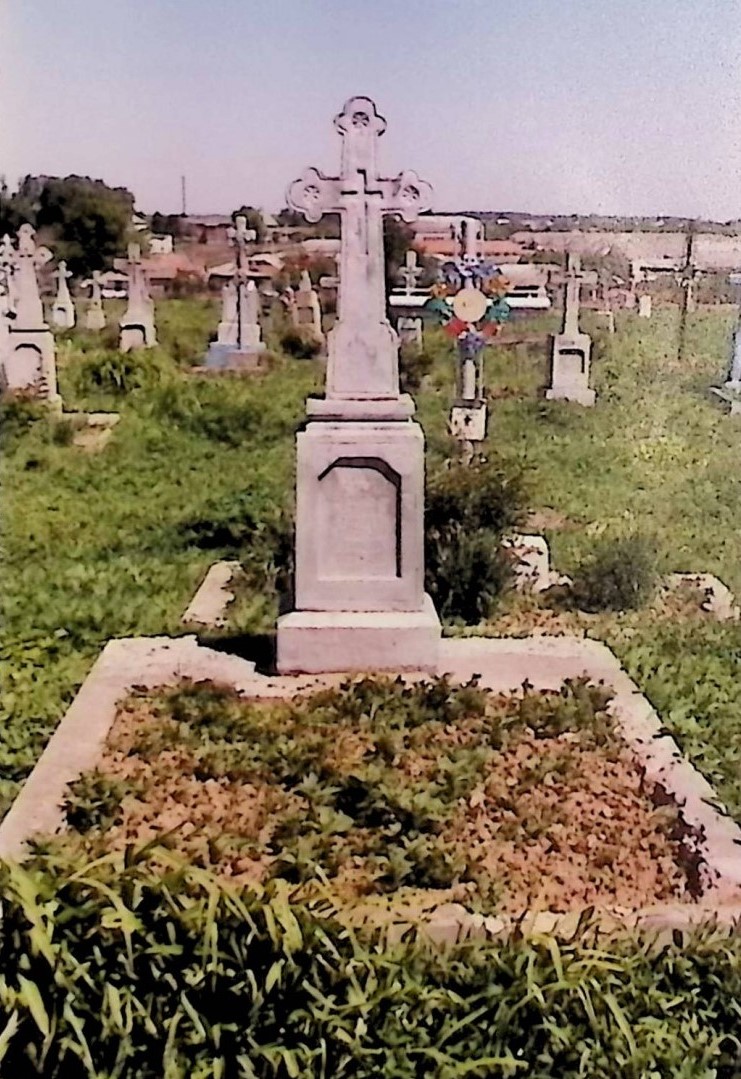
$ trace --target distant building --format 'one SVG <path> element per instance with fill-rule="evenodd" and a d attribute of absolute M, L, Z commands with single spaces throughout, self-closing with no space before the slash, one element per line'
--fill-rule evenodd
<path fill-rule="evenodd" d="M 247 257 L 246 275 L 257 283 L 269 281 L 273 279 L 283 266 L 283 260 L 277 255 L 263 252 L 259 252 Z M 235 261 L 229 261 L 208 268 L 207 273 L 209 289 L 214 289 L 222 286 L 232 279 L 236 270 Z"/>
<path fill-rule="evenodd" d="M 188 215 L 183 219 L 182 228 L 183 234 L 195 240 L 200 243 L 212 245 L 229 243 L 229 231 L 233 226 L 232 215 L 210 214 L 205 215 Z"/>
<path fill-rule="evenodd" d="M 163 255 L 172 254 L 174 249 L 173 242 L 173 236 L 169 234 L 163 234 L 159 235 L 152 235 L 150 240 L 149 247 L 150 254 L 155 255 Z"/>

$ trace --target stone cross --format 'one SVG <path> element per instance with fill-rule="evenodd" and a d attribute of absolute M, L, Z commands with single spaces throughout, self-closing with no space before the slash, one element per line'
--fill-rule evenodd
<path fill-rule="evenodd" d="M 99 271 L 93 271 L 92 275 L 91 292 L 91 297 L 85 313 L 85 327 L 90 330 L 100 330 L 104 328 L 105 324 L 105 315 L 103 306 Z"/>
<path fill-rule="evenodd" d="M 35 232 L 31 224 L 24 224 L 19 228 L 17 250 L 15 265 L 17 277 L 16 324 L 18 329 L 32 329 L 45 327 L 43 312 L 37 277 L 37 269 L 51 260 L 52 254 L 46 247 L 37 247 L 35 240 Z"/>
<path fill-rule="evenodd" d="M 417 253 L 414 249 L 410 249 L 406 252 L 405 265 L 400 270 L 398 275 L 404 283 L 406 291 L 406 296 L 410 295 L 415 286 L 417 281 L 424 271 L 417 264 Z"/>
<path fill-rule="evenodd" d="M 567 258 L 567 269 L 564 308 L 563 334 L 567 337 L 575 337 L 579 335 L 580 289 L 583 276 L 581 269 L 581 260 L 578 254 L 569 252 Z"/>
<path fill-rule="evenodd" d="M 67 270 L 65 260 L 60 260 L 57 271 L 58 287 L 52 310 L 52 319 L 55 325 L 64 328 L 72 328 L 75 323 L 75 310 L 69 290 L 67 280 L 73 275 Z"/>
<path fill-rule="evenodd" d="M 378 114 L 374 101 L 360 96 L 349 99 L 333 122 L 342 139 L 341 169 L 339 177 L 328 177 L 311 167 L 288 187 L 287 205 L 303 213 L 309 222 L 317 222 L 326 213 L 339 213 L 341 220 L 341 249 L 337 323 L 329 335 L 326 398 L 367 399 L 398 399 L 398 340 L 386 317 L 382 220 L 385 214 L 399 214 L 406 223 L 431 206 L 431 187 L 412 171 L 404 171 L 394 178 L 380 177 L 377 164 L 378 140 L 386 128 L 386 120 Z"/>

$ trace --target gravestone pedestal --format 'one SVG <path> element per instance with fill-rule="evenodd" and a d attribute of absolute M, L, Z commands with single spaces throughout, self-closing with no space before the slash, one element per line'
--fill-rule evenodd
<path fill-rule="evenodd" d="M 60 399 L 57 391 L 56 376 L 55 348 L 53 335 L 48 326 L 29 329 L 18 328 L 14 325 L 10 328 L 8 356 L 4 366 L 4 373 L 2 378 L 3 388 L 10 390 L 34 390 L 39 396 L 52 402 Z"/>
<path fill-rule="evenodd" d="M 552 336 L 550 386 L 546 391 L 546 400 L 563 400 L 575 402 L 587 406 L 594 406 L 596 394 L 589 386 L 590 362 L 592 344 L 590 336 L 586 334 L 567 336 L 563 333 Z"/>
<path fill-rule="evenodd" d="M 296 610 L 278 621 L 278 665 L 280 670 L 313 672 L 393 668 L 401 670 L 435 669 L 440 631 L 439 619 L 423 589 L 424 438 L 420 426 L 413 421 L 311 422 L 297 437 Z"/>

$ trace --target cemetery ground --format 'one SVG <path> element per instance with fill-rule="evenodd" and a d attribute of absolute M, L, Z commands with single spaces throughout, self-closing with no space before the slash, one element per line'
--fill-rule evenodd
<path fill-rule="evenodd" d="M 0 1011 L 23 1012 L 24 1038 L 11 1017 L 0 1039 L 13 1075 L 321 1075 L 740 1076 L 741 952 L 737 942 L 709 932 L 687 939 L 599 939 L 587 916 L 561 937 L 511 938 L 440 951 L 410 941 L 388 950 L 338 924 L 326 896 L 292 906 L 304 851 L 294 794 L 258 789 L 249 809 L 269 797 L 298 871 L 268 885 L 254 870 L 254 848 L 246 844 L 239 869 L 255 889 L 240 896 L 220 889 L 210 875 L 160 849 L 154 876 L 147 855 L 129 855 L 123 866 L 85 833 L 91 818 L 114 847 L 116 798 L 133 776 L 111 768 L 109 786 L 79 785 L 71 799 L 81 837 L 43 846 L 29 870 L 2 870 L 7 909 L 0 933 L 0 967 L 24 951 L 23 981 L 0 994 Z M 275 585 L 290 538 L 295 432 L 306 394 L 322 387 L 321 364 L 285 357 L 269 333 L 273 369 L 256 379 L 190 377 L 218 317 L 208 303 L 188 299 L 158 305 L 159 349 L 120 357 L 80 331 L 59 335 L 59 377 L 66 408 L 120 411 L 113 437 L 98 453 L 73 445 L 68 424 L 27 406 L 8 406 L 4 426 L 4 709 L 0 740 L 0 811 L 6 811 L 103 645 L 112 637 L 184 633 L 180 617 L 208 566 L 218 558 L 240 559 L 245 567 L 225 628 L 205 636 L 220 647 L 263 653 L 277 613 Z M 677 362 L 678 312 L 665 307 L 649 321 L 622 314 L 612 339 L 593 328 L 595 409 L 540 400 L 546 372 L 545 344 L 489 347 L 486 361 L 491 403 L 487 452 L 507 478 L 522 473 L 524 530 L 546 534 L 557 571 L 574 576 L 601 541 L 638 534 L 645 538 L 661 572 L 712 571 L 741 596 L 741 476 L 738 469 L 738 426 L 710 403 L 706 387 L 721 378 L 733 314 L 708 307 L 690 317 L 684 360 Z M 448 619 L 449 635 L 577 632 L 605 641 L 614 650 L 689 759 L 706 776 L 733 817 L 741 823 L 741 627 L 713 620 L 694 603 L 652 594 L 632 612 L 579 612 L 564 598 L 523 597 L 506 591 L 481 626 Z M 165 775 L 159 750 L 168 750 L 170 770 L 207 780 L 234 763 L 233 724 L 252 723 L 253 744 L 277 776 L 286 767 L 333 752 L 328 728 L 309 724 L 308 746 L 295 732 L 306 729 L 286 705 L 249 717 L 228 694 L 185 686 L 182 690 L 135 696 L 121 712 L 107 764 L 126 741 L 148 741 L 136 765 L 154 799 Z M 525 723 L 512 700 L 446 689 L 439 709 L 460 707 L 470 736 L 454 756 L 462 791 L 473 792 L 472 771 L 487 761 L 475 718 L 483 707 L 496 716 L 511 754 L 543 724 L 551 740 L 575 733 L 582 749 L 614 764 L 621 755 L 601 699 L 577 685 Z M 452 347 L 441 331 L 426 331 L 430 366 L 415 397 L 428 442 L 428 472 L 433 483 L 451 452 L 445 429 L 452 383 Z M 420 759 L 407 763 L 417 777 L 440 764 L 420 751 L 435 724 L 420 689 L 407 691 L 407 724 L 419 732 Z M 489 872 L 469 899 L 474 910 L 496 912 L 516 885 Z M 680 887 L 665 832 L 652 838 L 652 869 L 665 895 Z M 359 878 L 370 872 L 379 847 L 370 830 L 345 836 Z M 339 722 L 352 711 L 351 693 L 333 688 L 322 704 Z M 462 853 L 466 821 L 448 835 L 446 871 Z M 207 714 L 222 724 L 204 754 L 195 733 Z M 73 1064 L 36 1065 L 61 1061 L 60 1032 L 73 1044 Z M 382 697 L 403 692 L 381 680 L 365 689 Z M 527 332 L 555 327 L 556 318 L 525 323 Z M 569 705 L 572 726 L 552 722 Z M 657 824 L 647 809 L 637 828 Z M 392 789 L 399 778 L 387 770 L 382 779 Z M 327 805 L 328 812 L 348 814 L 348 805 Z M 400 858 L 389 871 L 407 871 Z"/>

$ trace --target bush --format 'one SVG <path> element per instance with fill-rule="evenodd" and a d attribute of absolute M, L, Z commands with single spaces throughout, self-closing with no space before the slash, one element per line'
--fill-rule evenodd
<path fill-rule="evenodd" d="M 637 609 L 650 598 L 656 588 L 658 568 L 655 547 L 645 536 L 633 535 L 628 537 L 604 540 L 587 560 L 580 565 L 574 576 L 572 595 L 575 605 L 580 609 L 591 612 Z"/>
<path fill-rule="evenodd" d="M 425 350 L 412 346 L 403 346 L 400 350 L 399 363 L 400 387 L 402 392 L 414 392 L 420 389 L 424 377 L 430 373 L 433 367 L 433 358 Z"/>
<path fill-rule="evenodd" d="M 163 382 L 173 371 L 172 362 L 159 349 L 132 350 L 127 353 L 99 350 L 87 352 L 77 364 L 72 376 L 75 391 L 80 394 L 106 393 L 116 395 L 124 395 L 136 390 L 153 387 Z"/>
<path fill-rule="evenodd" d="M 148 412 L 162 422 L 170 424 L 212 441 L 234 446 L 242 445 L 259 426 L 264 434 L 266 428 L 265 418 L 256 400 L 236 392 L 234 383 L 212 382 L 207 379 L 192 381 L 175 379 L 158 387 L 149 397 L 147 405 Z"/>
<path fill-rule="evenodd" d="M 46 418 L 48 411 L 48 407 L 32 394 L 16 394 L 6 393 L 0 400 L 0 445 L 4 449 L 8 449 L 9 445 L 29 430 L 35 423 Z"/>
<path fill-rule="evenodd" d="M 280 338 L 281 347 L 287 354 L 300 359 L 308 359 L 316 357 L 322 348 L 321 343 L 312 333 L 296 328 L 292 328 L 285 331 Z"/>
<path fill-rule="evenodd" d="M 501 549 L 502 536 L 518 523 L 524 504 L 524 491 L 521 473 L 490 462 L 481 461 L 466 465 L 457 462 L 431 478 L 428 483 L 425 517 L 426 585 L 442 617 L 463 619 L 469 625 L 488 617 L 510 576 L 511 568 Z"/>

